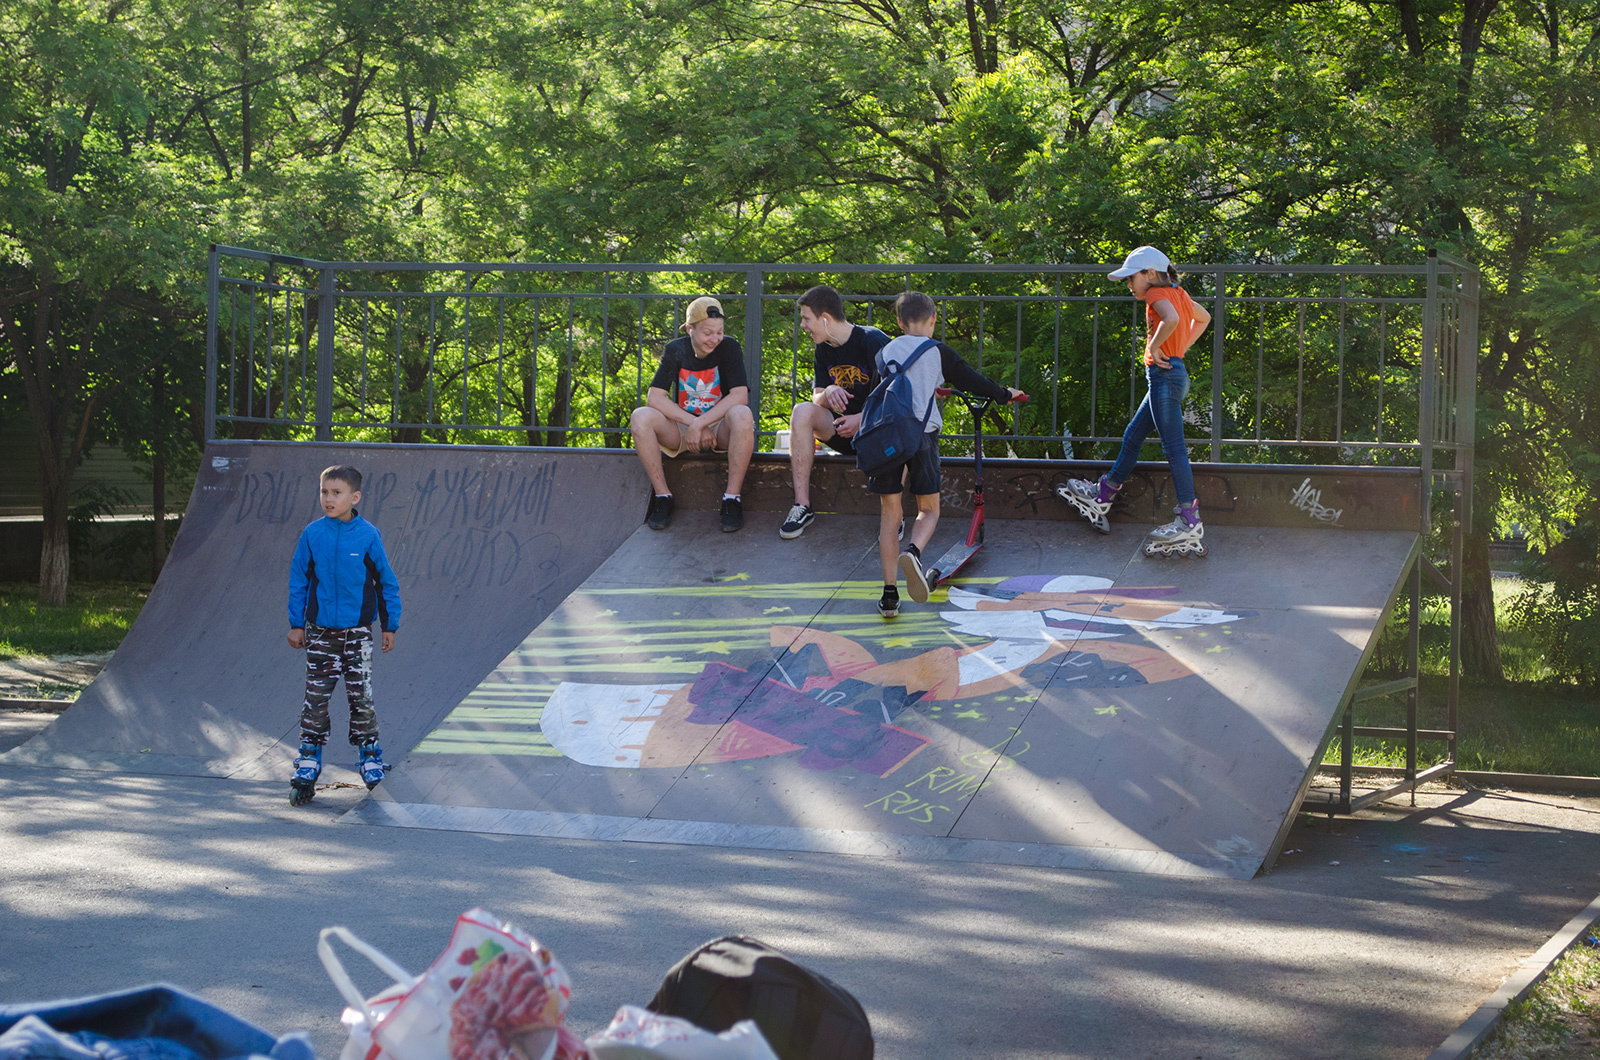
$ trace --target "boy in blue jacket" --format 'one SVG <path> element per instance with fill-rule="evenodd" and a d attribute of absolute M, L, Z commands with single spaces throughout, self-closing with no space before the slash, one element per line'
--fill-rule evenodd
<path fill-rule="evenodd" d="M 322 751 L 330 732 L 329 701 L 341 674 L 344 678 L 350 715 L 348 740 L 359 749 L 361 775 L 369 790 L 382 781 L 390 767 L 383 762 L 371 688 L 372 624 L 375 616 L 382 620 L 382 652 L 390 652 L 401 620 L 401 604 L 396 577 L 389 564 L 378 529 L 357 513 L 362 475 L 354 466 L 333 466 L 321 473 L 320 496 L 324 516 L 302 530 L 293 558 L 290 575 L 288 644 L 307 651 L 306 693 L 301 719 L 301 742 L 291 783 L 290 804 L 299 805 L 311 801 L 322 766 Z"/>

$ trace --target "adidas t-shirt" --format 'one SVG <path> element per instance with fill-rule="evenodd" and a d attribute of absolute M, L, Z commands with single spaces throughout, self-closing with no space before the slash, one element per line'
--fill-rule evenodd
<path fill-rule="evenodd" d="M 725 337 L 708 357 L 701 358 L 696 355 L 690 337 L 684 336 L 667 343 L 650 386 L 664 390 L 685 410 L 698 417 L 708 411 L 733 389 L 748 386 L 740 343 L 730 337 Z"/>

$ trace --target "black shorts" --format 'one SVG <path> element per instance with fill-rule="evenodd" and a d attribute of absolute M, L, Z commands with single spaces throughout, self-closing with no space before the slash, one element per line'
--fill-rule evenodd
<path fill-rule="evenodd" d="M 856 451 L 852 439 L 836 433 L 831 438 L 822 439 L 822 443 L 842 455 L 855 455 Z"/>
<path fill-rule="evenodd" d="M 868 476 L 868 488 L 870 492 L 883 495 L 901 494 L 907 487 L 913 495 L 919 496 L 940 493 L 942 482 L 939 451 L 939 432 L 932 431 L 924 434 L 922 444 L 906 464 L 896 466 L 880 475 Z"/>

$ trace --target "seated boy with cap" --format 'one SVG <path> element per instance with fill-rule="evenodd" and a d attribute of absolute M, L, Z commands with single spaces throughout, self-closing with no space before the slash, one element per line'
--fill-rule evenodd
<path fill-rule="evenodd" d="M 690 303 L 682 329 L 687 334 L 666 344 L 657 370 L 651 381 L 646 404 L 634 410 L 630 422 L 637 453 L 653 489 L 646 520 L 651 529 L 662 530 L 670 524 L 674 503 L 665 475 L 662 454 L 673 457 L 684 451 L 716 451 L 728 454 L 728 478 L 721 506 L 721 530 L 732 533 L 744 524 L 740 493 L 755 444 L 754 422 L 748 403 L 748 386 L 740 343 L 725 334 L 724 313 L 717 299 L 701 296 Z"/>

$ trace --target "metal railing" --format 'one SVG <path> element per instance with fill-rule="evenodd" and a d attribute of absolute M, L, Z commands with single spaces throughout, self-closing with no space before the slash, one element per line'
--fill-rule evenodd
<path fill-rule="evenodd" d="M 1143 308 L 1098 265 L 925 266 L 328 262 L 217 246 L 209 261 L 207 434 L 241 437 L 571 445 L 625 445 L 630 411 L 642 402 L 662 347 L 676 335 L 686 303 L 703 293 L 718 295 L 743 346 L 760 437 L 771 440 L 812 390 L 812 343 L 800 328 L 796 297 L 813 283 L 830 282 L 843 292 L 853 321 L 893 328 L 891 302 L 914 285 L 933 295 L 940 308 L 939 334 L 981 371 L 1034 396 L 1007 424 L 991 424 L 996 454 L 1053 457 L 1110 455 L 1142 393 Z M 1181 265 L 1189 292 L 1213 313 L 1213 328 L 1190 353 L 1189 443 L 1203 460 L 1393 463 L 1464 470 L 1458 454 L 1471 452 L 1478 276 L 1465 263 L 1431 253 L 1423 264 L 1397 266 Z M 951 408 L 945 438 L 971 447 L 967 412 Z"/>

